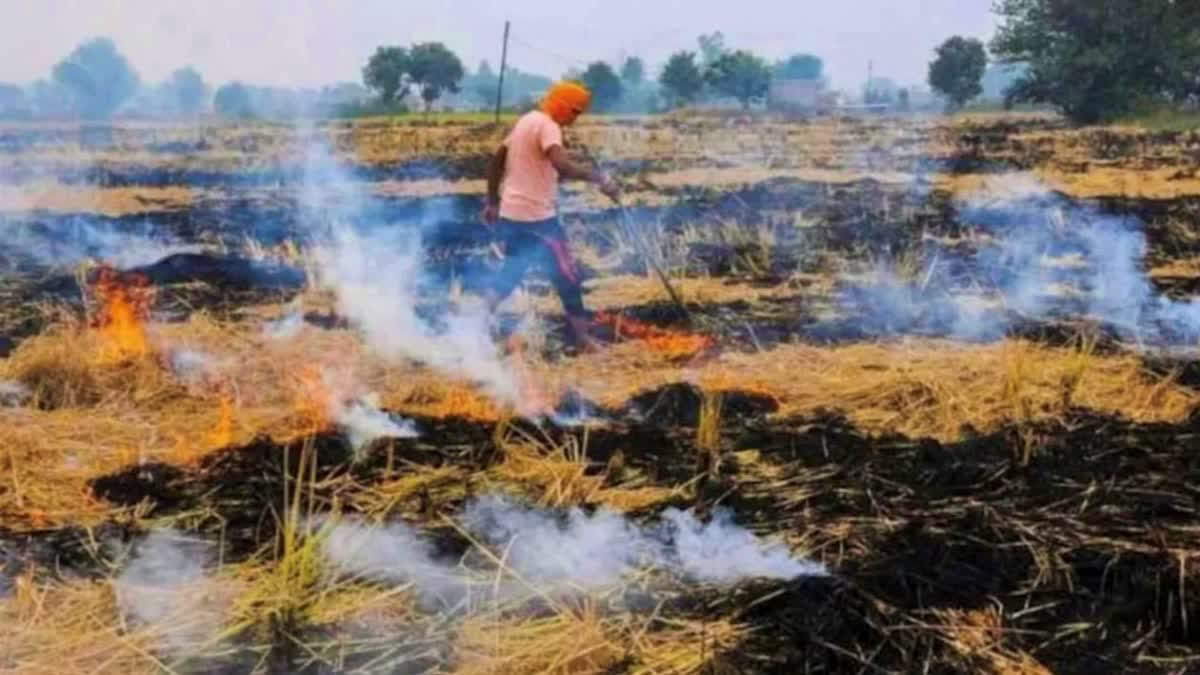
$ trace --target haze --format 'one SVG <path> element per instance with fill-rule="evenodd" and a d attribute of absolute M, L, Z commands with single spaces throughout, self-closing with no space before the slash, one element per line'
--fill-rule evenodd
<path fill-rule="evenodd" d="M 548 3 L 534 0 L 512 0 L 506 3 L 460 0 L 450 3 L 359 0 L 344 3 L 331 0 L 216 0 L 164 3 L 141 0 L 43 0 L 34 4 L 8 1 L 0 28 L 0 82 L 25 83 L 48 75 L 53 65 L 84 39 L 109 35 L 146 81 L 157 82 L 177 67 L 193 64 L 211 84 L 239 80 L 259 85 L 318 86 L 341 81 L 360 81 L 361 67 L 377 45 L 439 40 L 451 47 L 472 71 L 482 58 L 498 65 L 503 20 L 513 20 L 509 64 L 553 77 L 597 59 L 616 61 L 628 54 L 644 58 L 654 74 L 672 51 L 695 48 L 698 34 L 722 30 L 727 47 L 746 47 L 773 60 L 801 50 L 821 55 L 835 87 L 856 88 L 865 80 L 868 60 L 874 60 L 874 74 L 905 84 L 923 84 L 933 47 L 952 34 L 987 39 L 996 27 L 990 0 L 861 0 L 836 3 L 752 0 L 722 2 L 619 0 Z"/>

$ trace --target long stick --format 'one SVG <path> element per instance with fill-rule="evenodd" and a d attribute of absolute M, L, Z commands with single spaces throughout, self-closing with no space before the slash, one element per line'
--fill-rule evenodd
<path fill-rule="evenodd" d="M 654 271 L 671 299 L 687 320 L 690 324 L 692 318 L 681 297 L 651 251 L 649 246 L 645 243 L 633 222 L 628 209 L 619 200 L 615 200 L 620 210 L 622 223 L 628 237 L 633 239 L 647 265 Z"/>
<path fill-rule="evenodd" d="M 496 98 L 495 115 L 495 123 L 498 125 L 500 121 L 500 116 L 502 104 L 502 95 L 506 65 L 507 49 L 509 37 L 510 23 L 507 19 L 505 23 L 503 42 L 502 53 Z"/>
<path fill-rule="evenodd" d="M 656 257 L 640 235 L 640 232 L 633 223 L 629 210 L 619 199 L 613 198 L 621 213 L 621 224 L 626 233 L 627 238 L 632 239 L 639 253 L 646 263 L 656 274 L 670 298 L 680 311 L 688 323 L 692 324 L 692 317 L 679 294 L 658 262 Z M 586 145 L 578 144 L 581 150 L 593 164 L 599 166 L 600 164 Z"/>

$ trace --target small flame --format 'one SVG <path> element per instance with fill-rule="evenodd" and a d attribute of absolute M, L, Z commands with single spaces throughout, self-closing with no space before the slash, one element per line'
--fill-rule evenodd
<path fill-rule="evenodd" d="M 112 362 L 144 357 L 149 353 L 149 344 L 145 327 L 153 297 L 153 288 L 146 277 L 136 274 L 121 274 L 109 265 L 99 267 L 92 288 L 100 309 L 93 318 L 91 325 L 105 338 L 101 353 L 101 361 Z"/>
<path fill-rule="evenodd" d="M 308 366 L 300 370 L 295 387 L 295 408 L 304 427 L 312 434 L 329 428 L 332 423 L 329 412 L 333 394 L 321 369 L 314 366 Z"/>
<path fill-rule="evenodd" d="M 501 412 L 491 398 L 480 392 L 463 385 L 455 384 L 447 384 L 436 388 L 431 392 L 413 396 L 406 402 L 422 413 L 436 418 L 457 417 L 481 421 L 493 421 L 501 418 Z"/>
<path fill-rule="evenodd" d="M 712 347 L 715 342 L 712 337 L 672 331 L 631 319 L 622 315 L 603 312 L 597 312 L 594 317 L 594 325 L 611 328 L 615 337 L 641 341 L 651 350 L 671 360 L 692 358 Z"/>
<path fill-rule="evenodd" d="M 233 432 L 233 416 L 234 414 L 232 400 L 231 396 L 227 393 L 222 393 L 219 402 L 219 418 L 217 424 L 210 437 L 211 443 L 217 447 L 225 447 L 231 444 Z"/>

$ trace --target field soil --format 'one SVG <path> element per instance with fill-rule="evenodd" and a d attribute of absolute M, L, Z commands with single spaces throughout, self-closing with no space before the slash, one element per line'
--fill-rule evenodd
<path fill-rule="evenodd" d="M 456 321 L 494 277 L 502 255 L 479 220 L 486 157 L 504 131 L 487 125 L 374 119 L 313 126 L 116 127 L 101 135 L 65 125 L 0 127 L 0 394 L 0 617 L 0 672 L 827 673 L 1182 673 L 1200 670 L 1200 454 L 1200 234 L 1200 135 L 1116 127 L 1072 129 L 1050 116 L 777 119 L 732 114 L 590 119 L 568 133 L 570 144 L 622 177 L 623 207 L 580 185 L 564 184 L 562 215 L 583 274 L 598 352 L 571 347 L 561 309 L 547 281 L 532 275 L 484 329 Z M 682 513 L 729 535 L 704 556 L 732 561 L 717 574 L 696 574 L 681 552 L 687 530 L 660 529 Z M 360 259 L 330 279 L 327 242 L 346 230 L 396 243 L 405 256 Z M 607 573 L 604 553 L 641 533 L 679 553 Z M 498 496 L 521 505 L 521 526 L 472 527 L 470 513 Z M 572 559 L 573 575 L 552 577 L 520 553 L 538 535 L 555 541 L 538 555 Z M 619 521 L 621 536 L 600 547 L 576 529 Z M 347 531 L 368 541 L 367 562 L 347 572 Z M 737 569 L 758 546 L 774 546 L 774 566 Z M 367 305 L 347 301 L 352 284 L 367 285 Z M 807 562 L 824 573 L 776 573 Z"/>

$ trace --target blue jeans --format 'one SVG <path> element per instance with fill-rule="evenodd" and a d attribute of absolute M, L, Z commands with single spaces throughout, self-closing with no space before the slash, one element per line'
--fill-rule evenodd
<path fill-rule="evenodd" d="M 587 314 L 582 301 L 582 290 L 577 266 L 567 247 L 567 238 L 558 218 L 529 222 L 516 221 L 501 218 L 494 228 L 505 249 L 505 260 L 491 287 L 497 293 L 496 302 L 501 301 L 512 293 L 530 268 L 538 269 L 548 277 L 563 305 L 564 310 L 569 317 L 586 318 Z"/>

